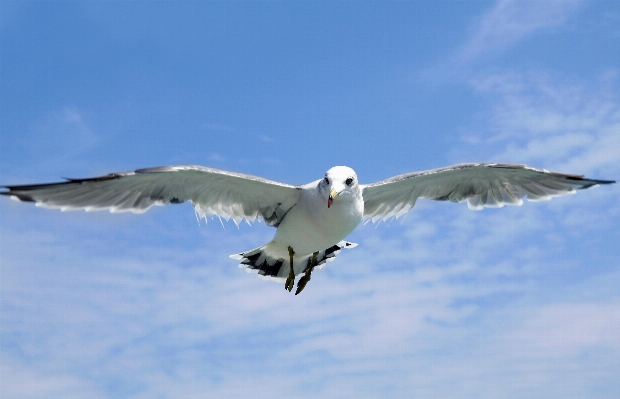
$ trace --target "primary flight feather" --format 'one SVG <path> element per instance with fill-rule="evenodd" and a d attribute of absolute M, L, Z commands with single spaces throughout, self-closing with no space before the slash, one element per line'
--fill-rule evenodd
<path fill-rule="evenodd" d="M 319 180 L 300 186 L 289 185 L 250 175 L 191 165 L 150 168 L 86 179 L 68 179 L 62 183 L 10 186 L 2 194 L 21 201 L 34 202 L 39 206 L 68 210 L 79 209 L 90 211 L 107 209 L 111 212 L 144 212 L 154 205 L 178 204 L 189 200 L 200 218 L 217 217 L 235 222 L 261 220 L 277 229 L 273 240 L 261 247 L 230 256 L 241 261 L 240 265 L 265 277 L 285 281 L 285 289 L 292 290 L 296 275 L 305 273 L 298 283 L 296 295 L 302 290 L 310 279 L 313 269 L 333 259 L 342 248 L 352 248 L 357 245 L 343 240 L 364 220 L 376 222 L 402 216 L 412 208 L 418 198 L 457 202 L 467 201 L 468 207 L 473 210 L 508 205 L 521 205 L 524 197 L 531 201 L 545 200 L 602 184 L 611 184 L 615 181 L 588 179 L 581 176 L 555 173 L 520 165 L 488 163 L 468 163 L 437 169 L 400 175 L 368 185 L 360 184 L 353 169 L 343 166 L 333 167 Z"/>

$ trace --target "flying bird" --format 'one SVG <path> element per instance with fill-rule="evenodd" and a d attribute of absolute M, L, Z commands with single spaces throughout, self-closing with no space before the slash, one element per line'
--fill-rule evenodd
<path fill-rule="evenodd" d="M 312 271 L 330 261 L 344 248 L 352 248 L 358 245 L 344 240 L 362 221 L 378 222 L 401 217 L 411 209 L 419 198 L 456 202 L 466 201 L 469 209 L 500 208 L 506 205 L 522 205 L 524 197 L 531 201 L 545 200 L 602 184 L 611 184 L 615 181 L 589 179 L 582 176 L 556 173 L 521 165 L 490 163 L 467 163 L 427 171 L 408 173 L 370 184 L 361 184 L 354 170 L 343 165 L 330 168 L 321 179 L 299 186 L 280 183 L 255 176 L 193 165 L 155 167 L 85 179 L 68 179 L 64 182 L 46 184 L 6 186 L 8 190 L 0 193 L 20 201 L 34 202 L 38 206 L 68 210 L 81 209 L 91 211 L 107 209 L 111 212 L 143 213 L 154 205 L 178 204 L 190 201 L 199 219 L 213 217 L 233 221 L 237 225 L 244 220 L 249 223 L 258 220 L 276 228 L 275 237 L 268 243 L 258 248 L 232 255 L 245 268 L 267 278 L 283 281 L 287 290 L 292 291 L 297 275 L 304 274 L 297 283 L 296 295 L 302 291 L 310 279 Z"/>

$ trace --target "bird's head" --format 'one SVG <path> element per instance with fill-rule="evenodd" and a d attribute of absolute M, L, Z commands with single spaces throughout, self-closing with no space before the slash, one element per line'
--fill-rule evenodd
<path fill-rule="evenodd" d="M 328 209 L 338 198 L 338 201 L 343 201 L 347 199 L 351 201 L 358 197 L 360 189 L 358 182 L 357 176 L 354 170 L 345 166 L 335 166 L 327 171 L 324 178 L 320 181 L 319 185 L 321 193 L 326 197 Z"/>

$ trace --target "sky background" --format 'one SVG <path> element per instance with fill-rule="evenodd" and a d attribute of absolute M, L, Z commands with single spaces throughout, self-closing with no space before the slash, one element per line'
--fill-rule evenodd
<path fill-rule="evenodd" d="M 361 244 L 318 272 L 298 297 L 239 268 L 227 255 L 263 245 L 275 232 L 265 225 L 197 224 L 191 205 L 158 207 L 143 215 L 52 211 L 0 199 L 0 395 L 4 398 L 274 398 L 620 398 L 620 222 L 619 187 L 615 184 L 544 202 L 473 212 L 464 205 L 420 200 L 403 222 L 360 226 L 348 239 Z M 199 164 L 300 185 L 320 178 L 334 164 L 353 167 L 364 184 L 402 173 L 474 161 L 525 163 L 545 169 L 620 181 L 620 4 L 616 1 L 199 2 L 12 2 L 0 2 L 0 183 L 6 185 L 48 182 L 170 164 Z"/>

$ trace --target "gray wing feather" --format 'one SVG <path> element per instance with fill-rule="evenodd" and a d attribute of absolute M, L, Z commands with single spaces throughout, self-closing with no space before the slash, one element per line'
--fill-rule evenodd
<path fill-rule="evenodd" d="M 486 207 L 500 208 L 506 205 L 522 205 L 524 197 L 531 201 L 547 200 L 553 197 L 574 193 L 576 189 L 583 189 L 602 184 L 614 183 L 614 181 L 587 179 L 582 176 L 561 174 L 520 165 L 485 163 L 468 163 L 426 171 L 403 174 L 375 183 L 363 186 L 364 210 L 364 218 L 367 223 L 370 219 L 374 222 L 404 215 L 413 207 L 418 198 L 427 198 L 435 200 L 458 202 L 467 201 L 469 209 L 480 210 Z"/>
<path fill-rule="evenodd" d="M 107 209 L 111 212 L 124 212 L 143 213 L 154 205 L 176 204 L 191 201 L 199 218 L 217 216 L 227 220 L 232 219 L 237 224 L 244 219 L 249 222 L 262 218 L 269 225 L 277 226 L 287 212 L 297 201 L 299 194 L 298 187 L 272 181 L 255 176 L 225 171 L 193 165 L 183 165 L 141 169 L 132 172 L 115 173 L 104 176 L 86 179 L 69 179 L 65 182 L 46 184 L 14 186 L 7 186 L 8 191 L 0 193 L 22 201 L 35 202 L 37 206 L 56 208 L 63 210 L 83 209 L 87 211 L 103 210 Z"/>

